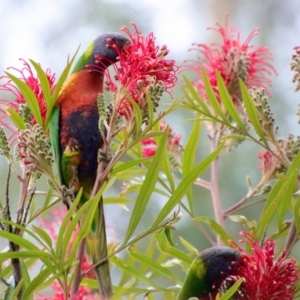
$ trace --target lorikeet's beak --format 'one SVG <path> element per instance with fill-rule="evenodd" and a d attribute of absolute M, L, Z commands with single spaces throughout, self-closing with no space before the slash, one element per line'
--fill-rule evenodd
<path fill-rule="evenodd" d="M 122 51 L 126 50 L 126 49 L 130 44 L 131 46 L 131 42 L 129 40 L 123 41 L 125 40 L 116 40 L 115 43 L 118 47 L 120 49 L 122 49 Z"/>

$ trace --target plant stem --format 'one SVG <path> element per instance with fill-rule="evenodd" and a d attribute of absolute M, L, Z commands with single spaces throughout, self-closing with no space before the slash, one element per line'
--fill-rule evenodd
<path fill-rule="evenodd" d="M 297 241 L 297 232 L 295 222 L 295 220 L 294 217 L 290 226 L 289 232 L 286 240 L 284 248 L 287 252 L 287 254 L 288 256 L 290 252 Z"/>
<path fill-rule="evenodd" d="M 78 264 L 76 268 L 75 273 L 74 280 L 71 287 L 71 295 L 70 300 L 76 300 L 77 296 L 78 289 L 81 281 L 82 280 L 81 273 L 82 258 L 83 258 L 85 243 L 85 238 L 80 242 L 76 255 L 76 260 L 78 260 Z"/>
<path fill-rule="evenodd" d="M 217 158 L 212 162 L 211 167 L 211 187 L 210 192 L 211 190 L 212 201 L 214 212 L 216 222 L 222 227 L 224 228 L 224 214 L 222 210 L 219 190 L 218 179 L 219 174 L 218 173 L 218 158 Z M 215 125 L 213 125 L 210 131 L 213 135 L 210 135 L 210 148 L 211 152 L 215 151 L 217 147 L 217 143 L 218 139 L 217 129 Z M 218 246 L 222 245 L 222 241 L 221 241 L 220 237 L 217 236 L 217 244 Z"/>

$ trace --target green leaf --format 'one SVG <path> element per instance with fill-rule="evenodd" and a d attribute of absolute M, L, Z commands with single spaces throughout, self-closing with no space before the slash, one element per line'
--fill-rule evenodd
<path fill-rule="evenodd" d="M 124 272 L 128 273 L 133 277 L 139 280 L 140 281 L 145 283 L 151 287 L 158 288 L 156 289 L 163 290 L 163 288 L 158 286 L 157 284 L 150 279 L 145 276 L 146 275 L 140 272 L 135 268 L 126 264 L 119 258 L 115 256 L 114 256 L 110 258 L 110 262 L 114 264 L 117 267 Z"/>
<path fill-rule="evenodd" d="M 112 176 L 117 175 L 117 174 L 133 167 L 134 166 L 141 165 L 148 161 L 150 159 L 146 158 L 140 158 L 142 159 L 131 160 L 127 162 L 118 164 L 116 167 L 114 167 L 111 173 Z"/>
<path fill-rule="evenodd" d="M 44 242 L 51 248 L 52 248 L 52 239 L 47 232 L 40 227 L 38 227 L 34 225 L 32 225 L 33 230 L 37 233 Z"/>
<path fill-rule="evenodd" d="M 175 273 L 168 270 L 168 269 L 162 266 L 153 260 L 154 259 L 149 258 L 142 254 L 132 250 L 134 249 L 131 246 L 129 249 L 129 254 L 137 261 L 143 266 L 151 270 L 156 274 L 162 275 L 163 276 L 180 284 L 181 283 L 182 283 L 181 279 L 174 274 Z"/>
<path fill-rule="evenodd" d="M 8 266 L 1 270 L 0 271 L 1 276 L 4 278 L 5 278 L 12 274 L 12 266 L 10 263 Z M 36 256 L 35 258 L 25 259 L 23 259 L 23 261 L 25 264 L 27 268 L 28 269 L 29 269 L 37 262 L 38 258 Z M 1 290 L 0 293 L 1 295 Z"/>
<path fill-rule="evenodd" d="M 51 272 L 48 268 L 44 268 L 43 270 L 39 272 L 39 273 L 30 283 L 26 288 L 22 296 L 21 300 L 25 300 L 29 299 L 36 289 L 38 289 L 39 285 L 41 284 L 50 276 Z"/>
<path fill-rule="evenodd" d="M 286 191 L 285 195 L 281 201 L 280 200 L 279 205 L 277 209 L 277 228 L 279 229 L 285 218 L 287 212 L 290 207 L 292 199 L 293 199 L 294 190 L 293 186 Z M 287 176 L 291 175 L 293 172 L 299 170 L 300 160 L 300 153 L 297 154 L 297 155 L 291 164 L 291 165 L 287 171 Z"/>
<path fill-rule="evenodd" d="M 23 285 L 26 287 L 27 286 L 30 284 L 31 280 L 30 276 L 28 270 L 29 272 L 29 270 L 23 260 L 20 260 L 20 264 L 21 268 L 22 279 L 24 279 Z M 33 298 L 33 297 L 31 294 L 28 299 L 28 300 L 32 300 Z"/>
<path fill-rule="evenodd" d="M 18 295 L 21 289 L 22 287 L 23 289 L 24 282 L 24 278 L 22 278 L 18 284 L 17 287 L 16 286 L 12 295 L 12 299 L 17 299 L 17 295 Z M 32 296 L 29 297 L 32 299 Z"/>
<path fill-rule="evenodd" d="M 43 127 L 41 112 L 39 105 L 38 100 L 36 96 L 29 86 L 20 79 L 11 74 L 7 72 L 5 72 L 10 79 L 14 82 L 22 94 L 29 108 L 37 123 L 38 124 L 42 127 Z"/>
<path fill-rule="evenodd" d="M 161 210 L 159 214 L 153 223 L 152 228 L 155 228 L 161 222 L 165 219 L 172 210 L 181 200 L 188 192 L 196 180 L 206 169 L 211 163 L 219 154 L 223 148 L 224 144 L 221 144 L 216 150 L 211 153 L 197 165 L 193 168 L 187 176 L 181 181 L 176 189 L 170 198 Z"/>
<path fill-rule="evenodd" d="M 295 203 L 293 208 L 293 212 L 295 220 L 295 225 L 298 233 L 300 229 L 300 195 L 298 195 L 295 200 Z"/>
<path fill-rule="evenodd" d="M 204 86 L 205 84 L 205 89 L 207 97 L 207 99 L 210 103 L 215 112 L 216 112 L 217 116 L 221 117 L 225 123 L 229 123 L 228 122 L 220 104 L 219 100 L 218 100 L 214 91 L 211 85 L 207 75 L 204 69 L 202 71 Z"/>
<path fill-rule="evenodd" d="M 67 241 L 65 239 L 65 234 L 67 230 L 69 223 L 75 212 L 77 208 L 82 195 L 82 189 L 80 189 L 73 203 L 69 209 L 62 222 L 60 227 L 56 243 L 56 251 L 57 255 L 61 258 L 64 258 L 65 256 L 65 252 L 63 251 L 67 248 L 63 246 L 65 242 L 67 245 Z"/>
<path fill-rule="evenodd" d="M 130 186 L 126 187 L 126 189 L 125 190 L 121 192 L 120 196 L 123 197 L 126 195 L 127 195 L 134 192 L 140 192 L 142 185 L 143 184 L 131 184 Z M 160 189 L 156 188 L 153 191 L 153 192 L 166 197 L 169 197 L 170 195 L 164 191 Z"/>
<path fill-rule="evenodd" d="M 44 130 L 46 129 L 48 121 L 51 115 L 53 106 L 51 102 L 51 91 L 49 81 L 47 75 L 40 65 L 32 60 L 30 60 L 31 63 L 35 69 L 37 73 L 38 79 L 39 77 L 40 84 L 43 94 L 47 109 L 46 121 L 44 125 L 45 125 Z"/>
<path fill-rule="evenodd" d="M 171 233 L 173 229 L 172 229 L 169 227 L 165 227 L 163 230 L 164 233 L 166 238 L 170 244 L 170 245 L 175 246 L 175 244 L 173 240 L 172 234 Z"/>
<path fill-rule="evenodd" d="M 242 224 L 247 228 L 250 230 L 252 230 L 256 228 L 257 226 L 257 221 L 255 220 L 249 221 L 245 216 L 241 215 L 228 215 L 228 218 L 234 222 L 237 222 Z"/>
<path fill-rule="evenodd" d="M 67 64 L 60 77 L 57 82 L 54 90 L 51 96 L 51 104 L 48 106 L 53 107 L 54 107 L 56 101 L 61 88 L 68 76 L 72 65 L 77 54 L 79 50 L 79 46 L 71 59 L 70 61 L 68 56 Z"/>
<path fill-rule="evenodd" d="M 139 106 L 135 101 L 130 95 L 126 93 L 126 96 L 127 98 L 130 102 L 132 106 L 134 111 L 135 121 L 135 135 L 138 136 L 140 135 L 141 127 L 142 127 L 143 119 L 141 112 L 141 108 Z"/>
<path fill-rule="evenodd" d="M 104 204 L 126 204 L 134 202 L 134 200 L 128 198 L 122 197 L 106 197 L 108 198 L 104 198 Z"/>
<path fill-rule="evenodd" d="M 219 236 L 224 244 L 228 245 L 228 240 L 229 240 L 233 241 L 234 239 L 214 220 L 208 217 L 204 216 L 200 216 L 193 219 L 193 220 L 202 222 L 207 223 L 212 230 Z"/>
<path fill-rule="evenodd" d="M 183 153 L 182 177 L 185 178 L 190 172 L 193 169 L 196 156 L 199 139 L 200 134 L 201 130 L 201 124 L 200 120 L 195 120 L 193 128 L 191 134 L 190 134 Z M 187 197 L 189 205 L 190 211 L 193 212 L 193 198 L 192 189 L 190 189 L 187 193 Z"/>
<path fill-rule="evenodd" d="M 189 265 L 192 263 L 193 259 L 180 250 L 174 247 L 169 243 L 164 234 L 164 232 L 156 232 L 155 235 L 157 242 L 158 249 L 162 252 L 172 256 L 180 260 L 186 264 Z"/>
<path fill-rule="evenodd" d="M 193 98 L 201 108 L 206 115 L 210 115 L 211 114 L 209 109 L 206 104 L 204 100 L 200 98 L 200 97 L 196 89 L 195 88 L 187 78 L 188 77 L 183 76 L 184 80 L 189 92 L 192 96 Z M 187 97 L 187 92 L 186 95 Z"/>
<path fill-rule="evenodd" d="M 172 173 L 170 159 L 170 155 L 165 155 L 162 161 L 162 172 L 164 173 L 169 184 L 169 188 L 170 192 L 173 192 L 175 190 L 174 175 Z"/>
<path fill-rule="evenodd" d="M 23 119 L 12 107 L 8 107 L 6 110 L 9 116 L 9 117 L 13 123 L 14 123 L 18 130 L 24 130 L 26 129 L 26 125 Z"/>
<path fill-rule="evenodd" d="M 182 237 L 180 235 L 179 238 L 184 247 L 191 253 L 196 256 L 196 255 L 200 254 L 199 253 L 198 249 L 191 244 Z"/>
<path fill-rule="evenodd" d="M 4 252 L 0 253 L 0 258 L 2 259 L 21 258 L 38 258 L 42 259 L 45 258 L 49 260 L 54 258 L 52 254 L 44 251 L 42 250 L 33 250 L 23 251 L 19 250 L 19 251 L 8 252 Z"/>
<path fill-rule="evenodd" d="M 144 92 L 146 96 L 147 105 L 148 115 L 148 120 L 150 127 L 154 118 L 154 109 L 153 102 L 149 93 L 145 88 L 144 91 Z"/>
<path fill-rule="evenodd" d="M 133 287 L 131 287 L 113 286 L 114 295 L 112 296 L 111 300 L 117 300 L 121 299 L 122 296 L 129 295 L 138 295 L 148 293 L 149 291 L 156 292 L 160 291 L 151 287 L 147 288 Z M 134 296 L 134 298 L 130 298 L 126 297 L 127 300 L 136 299 Z M 84 281 L 86 281 L 85 279 Z"/>
<path fill-rule="evenodd" d="M 160 165 L 165 154 L 166 145 L 168 134 L 168 129 L 167 127 L 161 139 L 156 152 L 154 156 L 151 164 L 149 168 L 144 181 L 141 187 L 141 189 L 136 201 L 129 223 L 126 235 L 123 244 L 124 246 L 130 238 L 134 232 L 143 214 L 156 184 L 160 169 Z"/>
<path fill-rule="evenodd" d="M 239 82 L 243 101 L 247 114 L 248 118 L 249 118 L 252 125 L 258 136 L 267 147 L 268 143 L 263 132 L 260 121 L 258 115 L 258 113 L 252 98 L 244 82 L 239 78 Z"/>
<path fill-rule="evenodd" d="M 1 237 L 18 245 L 26 249 L 31 250 L 38 250 L 38 248 L 31 242 L 22 237 L 18 236 L 7 231 L 0 230 L 0 237 Z M 0 253 L 0 258 L 4 255 L 8 253 Z"/>
<path fill-rule="evenodd" d="M 64 236 L 63 253 L 66 254 L 69 246 L 67 241 L 70 241 L 76 227 L 80 223 L 80 227 L 73 242 L 72 248 L 70 253 L 68 253 L 68 259 L 75 257 L 76 252 L 80 242 L 86 235 L 90 232 L 92 224 L 98 204 L 101 199 L 102 194 L 105 187 L 105 183 L 98 192 L 96 196 L 90 199 L 83 204 L 78 210 L 75 216 L 74 216 L 69 224 Z"/>
<path fill-rule="evenodd" d="M 270 192 L 267 200 L 261 215 L 255 234 L 256 238 L 259 240 L 262 238 L 265 232 L 273 217 L 278 210 L 281 201 L 285 201 L 284 200 L 289 191 L 295 187 L 296 182 L 298 175 L 298 170 L 294 168 L 290 168 L 288 174 L 282 178 L 278 180 L 278 181 Z"/>
<path fill-rule="evenodd" d="M 244 281 L 243 278 L 238 279 L 233 285 L 232 285 L 228 291 L 219 298 L 217 299 L 220 300 L 230 300 L 238 290 L 240 286 L 243 282 Z"/>
<path fill-rule="evenodd" d="M 243 131 L 247 131 L 244 123 L 240 116 L 235 104 L 233 101 L 231 96 L 228 91 L 220 73 L 217 71 L 216 75 L 217 77 L 217 83 L 221 100 L 228 113 L 229 113 L 232 118 Z"/>
<path fill-rule="evenodd" d="M 5 292 L 5 295 L 4 300 L 14 300 L 14 294 L 15 288 L 11 285 L 10 285 Z"/>

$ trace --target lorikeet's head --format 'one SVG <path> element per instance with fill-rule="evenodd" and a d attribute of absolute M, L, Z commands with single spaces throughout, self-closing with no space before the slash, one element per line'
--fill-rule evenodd
<path fill-rule="evenodd" d="M 235 263 L 239 261 L 240 253 L 232 248 L 219 246 L 220 247 L 213 247 L 205 250 L 200 253 L 198 258 L 202 260 L 205 268 L 206 272 L 205 278 L 209 293 L 216 291 L 220 288 L 221 283 L 229 276 L 235 274 L 238 267 L 238 264 Z"/>
<path fill-rule="evenodd" d="M 188 272 L 182 287 L 177 297 L 177 300 L 187 300 L 193 297 L 200 299 L 214 299 L 220 288 L 222 283 L 228 276 L 235 275 L 239 266 L 240 254 L 238 251 L 228 247 L 219 246 L 210 248 L 203 251 L 195 258 Z"/>
<path fill-rule="evenodd" d="M 110 62 L 110 64 L 116 62 L 119 55 L 118 51 L 122 51 L 126 46 L 130 44 L 130 40 L 125 36 L 123 34 L 117 33 L 107 33 L 102 35 L 101 35 L 97 38 L 96 38 L 94 42 L 94 46 L 92 55 L 93 57 L 97 57 L 98 56 L 103 57 Z M 118 49 L 117 51 L 115 47 L 115 45 Z"/>
<path fill-rule="evenodd" d="M 87 69 L 92 70 L 96 70 L 101 73 L 103 73 L 107 67 L 111 65 L 116 62 L 120 52 L 124 49 L 131 43 L 129 39 L 124 35 L 119 33 L 113 33 L 109 33 L 103 34 L 96 38 L 90 45 L 80 58 L 75 67 L 72 73 Z"/>

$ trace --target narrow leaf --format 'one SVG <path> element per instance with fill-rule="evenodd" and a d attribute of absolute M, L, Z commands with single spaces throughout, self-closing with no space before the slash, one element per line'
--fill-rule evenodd
<path fill-rule="evenodd" d="M 51 273 L 51 272 L 48 268 L 44 268 L 30 283 L 24 291 L 21 300 L 26 300 L 30 298 L 30 294 L 31 296 L 37 288 L 38 290 L 39 285 L 43 283 Z"/>
<path fill-rule="evenodd" d="M 240 78 L 239 80 L 240 88 L 243 101 L 247 114 L 248 117 L 252 125 L 258 136 L 267 147 L 268 143 L 264 135 L 258 115 L 258 113 L 253 101 L 245 84 Z"/>
<path fill-rule="evenodd" d="M 273 217 L 277 211 L 281 201 L 285 198 L 287 193 L 289 189 L 293 189 L 296 183 L 298 173 L 296 169 L 294 172 L 283 178 L 278 181 L 273 188 L 270 193 L 267 200 L 260 218 L 255 235 L 259 241 L 262 238 L 265 232 Z"/>
<path fill-rule="evenodd" d="M 194 164 L 198 147 L 199 138 L 201 130 L 201 124 L 200 120 L 195 120 L 193 128 L 191 134 L 190 134 L 183 153 L 182 177 L 185 178 L 190 172 L 194 166 Z M 187 197 L 189 205 L 191 212 L 193 212 L 193 198 L 192 189 L 190 189 L 187 193 Z"/>
<path fill-rule="evenodd" d="M 18 130 L 24 130 L 26 129 L 26 125 L 23 119 L 12 107 L 8 107 L 6 111 L 7 111 L 12 122 L 14 123 Z"/>
<path fill-rule="evenodd" d="M 129 248 L 129 254 L 137 261 L 138 261 L 141 265 L 146 267 L 153 271 L 155 274 L 159 274 L 169 279 L 178 282 L 176 283 L 180 283 L 181 281 L 181 279 L 174 274 L 174 272 L 169 271 L 167 268 L 163 267 L 152 259 L 149 258 L 140 253 L 132 251 L 130 250 L 133 248 Z"/>
<path fill-rule="evenodd" d="M 209 109 L 206 104 L 204 100 L 200 98 L 199 94 L 198 93 L 195 88 L 187 78 L 188 77 L 183 76 L 185 83 L 187 86 L 189 92 L 192 96 L 193 98 L 201 108 L 206 115 L 210 115 L 211 114 Z"/>
<path fill-rule="evenodd" d="M 32 225 L 33 230 L 37 233 L 44 242 L 51 248 L 52 248 L 52 239 L 46 231 L 41 228 L 34 225 Z"/>
<path fill-rule="evenodd" d="M 219 298 L 217 299 L 220 300 L 230 300 L 238 290 L 241 284 L 242 284 L 244 280 L 245 279 L 241 278 L 239 279 L 232 285 L 228 291 L 226 291 L 226 293 Z"/>
<path fill-rule="evenodd" d="M 211 163 L 219 154 L 223 148 L 224 144 L 221 144 L 215 151 L 211 153 L 203 160 L 190 171 L 190 172 L 180 183 L 168 201 L 161 210 L 159 214 L 153 223 L 152 228 L 156 228 L 157 225 L 165 219 L 172 210 L 181 200 L 188 192 L 196 180 L 206 169 Z"/>
<path fill-rule="evenodd" d="M 166 145 L 168 134 L 168 129 L 167 127 L 161 139 L 156 152 L 154 156 L 151 164 L 146 175 L 144 182 L 141 187 L 141 189 L 136 201 L 129 223 L 126 235 L 123 244 L 124 246 L 130 238 L 134 232 L 145 210 L 151 195 L 154 189 L 159 173 L 160 169 L 160 165 L 165 154 Z"/>
<path fill-rule="evenodd" d="M 211 85 L 207 75 L 205 71 L 203 70 L 202 69 L 203 80 L 205 87 L 207 98 L 217 115 L 218 116 L 222 118 L 224 122 L 228 123 L 228 122 L 224 113 L 222 110 L 222 108 Z"/>
<path fill-rule="evenodd" d="M 121 270 L 124 272 L 128 273 L 133 277 L 137 279 L 142 282 L 143 282 L 152 287 L 160 289 L 164 289 L 163 288 L 159 287 L 155 282 L 145 276 L 146 275 L 140 272 L 135 268 L 126 264 L 119 258 L 115 256 L 113 256 L 112 258 L 111 256 L 110 262 L 111 262 Z"/>
<path fill-rule="evenodd" d="M 235 104 L 232 99 L 232 98 L 227 89 L 220 73 L 217 70 L 217 83 L 221 100 L 228 113 L 229 113 L 232 118 L 242 130 L 246 131 L 246 128 L 244 123 L 240 116 L 238 111 L 236 108 Z"/>
<path fill-rule="evenodd" d="M 14 82 L 22 94 L 29 108 L 37 123 L 41 126 L 43 126 L 41 113 L 37 97 L 36 96 L 29 86 L 21 80 L 13 75 L 7 72 L 5 72 L 10 79 Z"/>

